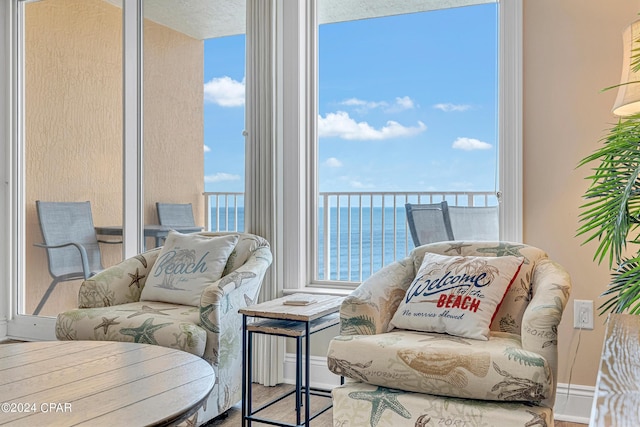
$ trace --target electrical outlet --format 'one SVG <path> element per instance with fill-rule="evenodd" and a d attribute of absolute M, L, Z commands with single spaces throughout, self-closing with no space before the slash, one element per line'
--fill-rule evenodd
<path fill-rule="evenodd" d="M 593 300 L 574 300 L 574 329 L 587 329 L 592 330 L 594 326 L 594 319 Z"/>

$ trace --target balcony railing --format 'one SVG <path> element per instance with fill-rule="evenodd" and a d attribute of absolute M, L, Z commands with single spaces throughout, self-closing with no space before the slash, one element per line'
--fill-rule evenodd
<path fill-rule="evenodd" d="M 317 218 L 318 223 L 314 261 L 317 281 L 342 283 L 349 282 L 357 283 L 361 282 L 383 266 L 396 260 L 406 257 L 413 247 L 404 207 L 405 203 L 435 203 L 446 200 L 450 206 L 492 206 L 498 203 L 495 192 L 321 192 L 319 196 Z M 244 231 L 244 193 L 206 192 L 205 196 L 206 218 L 206 229 L 213 231 Z"/>

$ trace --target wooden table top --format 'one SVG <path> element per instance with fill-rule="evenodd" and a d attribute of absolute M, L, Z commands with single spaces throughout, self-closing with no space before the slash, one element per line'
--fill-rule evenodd
<path fill-rule="evenodd" d="M 212 367 L 203 359 L 187 352 L 154 345 L 101 341 L 49 341 L 0 345 L 0 425 L 23 426 L 68 426 L 72 425 L 117 426 L 170 425 L 185 419 L 199 408 L 213 388 L 215 377 Z"/>
<path fill-rule="evenodd" d="M 607 322 L 607 326 L 591 415 L 590 426 L 604 426 L 629 427 L 638 425 L 640 417 L 640 316 L 624 314 L 611 314 Z"/>
<path fill-rule="evenodd" d="M 249 316 L 272 319 L 302 321 L 310 321 L 338 311 L 342 302 L 344 297 L 329 295 L 325 295 L 305 294 L 305 296 L 312 298 L 317 302 L 307 305 L 285 305 L 284 302 L 294 297 L 294 295 L 287 296 L 240 309 L 239 313 Z M 302 294 L 295 294 L 296 297 Z"/>

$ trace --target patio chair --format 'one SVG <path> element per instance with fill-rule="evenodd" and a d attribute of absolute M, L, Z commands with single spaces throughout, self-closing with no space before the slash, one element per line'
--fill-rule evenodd
<path fill-rule="evenodd" d="M 156 207 L 158 216 L 159 224 L 166 226 L 195 226 L 192 204 L 185 204 L 163 203 L 157 202 Z"/>
<path fill-rule="evenodd" d="M 103 241 L 97 239 L 93 222 L 90 202 L 50 202 L 36 201 L 36 208 L 44 243 L 36 243 L 35 246 L 46 249 L 48 261 L 48 268 L 53 280 L 37 306 L 33 314 L 38 315 L 56 286 L 59 282 L 86 279 L 103 270 L 99 243 L 123 243 L 119 241 Z"/>
<path fill-rule="evenodd" d="M 413 241 L 416 247 L 429 243 L 442 241 L 453 240 L 454 238 L 448 210 L 448 205 L 445 200 L 439 203 L 429 204 L 405 204 L 407 219 Z"/>
<path fill-rule="evenodd" d="M 472 240 L 481 241 L 485 240 L 490 241 L 499 239 L 499 206 L 448 206 L 448 212 L 452 230 L 456 240 Z"/>

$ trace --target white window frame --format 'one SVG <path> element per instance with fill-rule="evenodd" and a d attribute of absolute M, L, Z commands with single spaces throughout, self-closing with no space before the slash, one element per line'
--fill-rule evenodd
<path fill-rule="evenodd" d="M 339 288 L 330 288 L 326 282 L 314 282 L 313 269 L 317 262 L 313 248 L 317 246 L 317 129 L 317 0 L 309 0 L 305 8 L 293 2 L 281 1 L 278 5 L 280 10 L 278 31 L 279 49 L 277 72 L 279 108 L 278 114 L 281 133 L 281 152 L 286 154 L 281 157 L 278 167 L 283 171 L 283 194 L 288 196 L 280 201 L 284 220 L 280 224 L 286 224 L 282 249 L 276 255 L 283 263 L 284 294 L 301 291 L 343 294 L 350 292 L 353 286 L 346 285 Z M 501 204 L 500 225 L 502 240 L 522 241 L 522 189 L 522 20 L 523 0 L 500 0 L 498 5 L 499 9 L 498 29 L 499 79 L 498 85 L 499 199 Z M 293 38 L 298 40 L 297 46 L 285 43 Z M 281 52 L 288 52 L 290 56 L 284 57 Z"/>
<path fill-rule="evenodd" d="M 24 67 L 22 55 L 23 6 L 31 0 L 10 0 L 0 2 L 0 91 L 0 123 L 1 146 L 4 152 L 4 177 L 0 205 L 0 219 L 2 226 L 0 233 L 0 268 L 4 285 L 0 286 L 0 339 L 7 337 L 29 340 L 55 340 L 55 318 L 22 314 L 17 313 L 22 303 L 20 289 L 24 280 L 24 249 L 24 203 L 23 199 L 24 189 L 22 177 L 23 169 L 22 143 L 23 115 L 23 85 L 22 78 Z M 142 27 L 143 23 L 142 0 L 123 0 L 123 207 L 123 233 L 124 237 L 123 256 L 130 257 L 142 251 L 143 244 L 142 141 Z"/>

